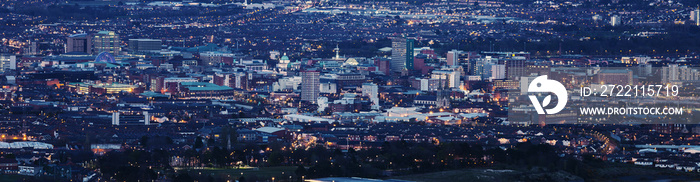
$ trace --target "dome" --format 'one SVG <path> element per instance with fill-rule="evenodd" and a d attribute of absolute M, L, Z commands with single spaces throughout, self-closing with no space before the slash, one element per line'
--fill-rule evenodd
<path fill-rule="evenodd" d="M 113 55 L 107 52 L 102 52 L 98 54 L 94 62 L 103 62 L 112 63 L 116 63 L 116 61 Z"/>
<path fill-rule="evenodd" d="M 657 153 L 658 151 L 654 149 L 642 149 L 637 152 L 641 153 Z"/>
<path fill-rule="evenodd" d="M 692 148 L 684 150 L 685 153 L 691 153 L 693 154 L 700 153 L 700 148 L 695 147 L 697 148 Z"/>
<path fill-rule="evenodd" d="M 345 64 L 350 65 L 351 65 L 355 66 L 359 64 L 356 60 L 357 59 L 351 58 L 349 58 L 345 63 Z"/>
<path fill-rule="evenodd" d="M 289 60 L 289 57 L 285 55 L 281 57 L 280 60 Z"/>

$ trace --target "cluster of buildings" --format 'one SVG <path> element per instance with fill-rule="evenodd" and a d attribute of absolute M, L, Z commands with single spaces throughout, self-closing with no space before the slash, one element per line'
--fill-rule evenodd
<path fill-rule="evenodd" d="M 467 142 L 506 150 L 524 142 L 553 145 L 561 155 L 592 155 L 606 160 L 697 172 L 700 127 L 689 125 L 633 125 L 642 121 L 641 116 L 596 118 L 595 122 L 631 121 L 622 125 L 540 125 L 534 121 L 586 120 L 568 108 L 561 114 L 544 117 L 536 115 L 532 106 L 513 104 L 513 100 L 530 101 L 522 98 L 530 82 L 539 75 L 550 75 L 568 86 L 617 84 L 662 83 L 682 86 L 680 102 L 697 102 L 693 95 L 700 78 L 700 60 L 696 55 L 672 56 L 643 55 L 597 56 L 559 53 L 546 55 L 524 51 L 483 51 L 465 50 L 463 45 L 445 50 L 442 46 L 447 43 L 483 37 L 498 39 L 527 36 L 529 41 L 539 42 L 555 36 L 565 39 L 581 37 L 555 32 L 548 27 L 555 25 L 603 26 L 603 15 L 609 18 L 611 26 L 642 24 L 644 15 L 636 11 L 613 12 L 580 8 L 578 3 L 555 4 L 540 2 L 528 6 L 510 5 L 495 1 L 459 2 L 445 1 L 425 3 L 420 12 L 415 5 L 378 2 L 365 2 L 345 7 L 315 7 L 319 2 L 301 3 L 191 3 L 162 1 L 147 3 L 129 3 L 114 6 L 149 15 L 154 10 L 176 12 L 181 9 L 235 11 L 225 16 L 196 16 L 187 20 L 170 17 L 125 22 L 119 18 L 111 22 L 114 26 L 99 23 L 95 25 L 73 22 L 37 25 L 27 30 L 29 34 L 46 36 L 20 36 L 3 39 L 0 60 L 0 169 L 2 173 L 29 175 L 54 175 L 65 178 L 90 180 L 99 175 L 90 164 L 93 158 L 73 162 L 56 157 L 87 152 L 99 157 L 113 151 L 165 149 L 173 153 L 170 164 L 176 167 L 202 166 L 207 164 L 184 160 L 184 150 L 193 149 L 203 150 L 218 141 L 229 140 L 220 134 L 228 127 L 235 127 L 237 142 L 258 146 L 277 144 L 306 149 L 317 146 L 344 151 L 380 148 L 384 142 L 400 141 L 432 143 Z M 351 52 L 337 44 L 349 39 L 377 45 L 384 40 L 387 44 L 365 53 Z M 572 13 L 549 18 L 550 11 L 569 7 Z M 603 105 L 610 103 L 612 99 L 571 98 Z M 673 11 L 652 12 L 650 17 L 668 17 L 681 13 Z M 700 9 L 692 11 L 691 21 L 700 22 Z M 163 142 L 142 143 L 144 137 Z M 50 172 L 36 164 L 52 165 Z M 16 155 L 15 159 L 4 158 L 6 153 Z M 658 22 L 676 21 L 669 18 L 662 18 Z M 395 24 L 406 20 L 404 28 Z M 259 159 L 267 157 L 263 149 Z M 521 123 L 513 118 L 529 120 Z"/>

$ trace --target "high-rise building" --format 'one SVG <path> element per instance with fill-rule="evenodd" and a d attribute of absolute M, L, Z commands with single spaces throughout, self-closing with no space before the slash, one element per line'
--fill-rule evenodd
<path fill-rule="evenodd" d="M 23 48 L 23 54 L 26 55 L 37 55 L 38 53 L 38 46 L 36 41 L 30 41 L 28 44 L 28 46 Z"/>
<path fill-rule="evenodd" d="M 317 70 L 310 69 L 312 70 L 306 70 L 301 72 L 302 79 L 302 83 L 301 100 L 304 101 L 308 101 L 314 103 L 315 103 L 320 93 L 320 72 Z"/>
<path fill-rule="evenodd" d="M 610 22 L 611 26 L 618 26 L 622 24 L 622 22 L 621 17 L 617 15 L 613 15 L 611 18 Z"/>
<path fill-rule="evenodd" d="M 414 68 L 414 54 L 415 40 L 410 38 L 406 40 L 406 56 L 405 61 L 406 69 L 409 70 L 413 70 Z"/>
<path fill-rule="evenodd" d="M 432 73 L 431 78 L 436 79 L 442 80 L 446 80 L 447 82 L 445 85 L 446 87 L 451 88 L 457 87 L 461 86 L 460 77 L 460 73 L 454 70 L 434 70 Z"/>
<path fill-rule="evenodd" d="M 686 66 L 680 66 L 677 64 L 671 64 L 662 68 L 662 77 L 661 79 L 662 83 L 670 83 L 676 81 L 695 81 L 700 80 L 700 71 L 694 68 Z"/>
<path fill-rule="evenodd" d="M 0 71 L 4 71 L 15 70 L 17 69 L 17 59 L 15 55 L 0 55 Z"/>
<path fill-rule="evenodd" d="M 506 77 L 506 69 L 505 65 L 495 64 L 497 65 L 491 65 L 491 73 L 490 77 L 493 79 L 505 79 Z"/>
<path fill-rule="evenodd" d="M 448 80 L 444 79 L 432 78 L 417 78 L 410 80 L 411 82 L 411 87 L 423 91 L 437 91 L 441 86 L 446 85 Z"/>
<path fill-rule="evenodd" d="M 455 50 L 451 50 L 453 51 L 448 51 L 446 57 L 447 65 L 453 66 L 451 65 L 456 65 L 460 64 L 458 62 L 459 57 L 458 59 L 459 53 L 462 51 Z"/>
<path fill-rule="evenodd" d="M 473 56 L 470 52 L 468 52 L 457 50 L 451 50 L 453 51 L 448 51 L 446 58 L 447 65 L 454 66 L 461 66 L 464 70 L 468 71 L 472 70 L 471 66 L 472 66 L 470 61 Z"/>
<path fill-rule="evenodd" d="M 400 37 L 392 38 L 392 49 L 391 72 L 399 72 L 404 69 L 411 70 L 413 69 L 413 63 L 415 40 L 411 38 Z"/>
<path fill-rule="evenodd" d="M 377 85 L 373 83 L 364 83 L 362 86 L 362 95 L 370 98 L 370 100 L 372 103 L 372 108 L 379 108 L 378 89 L 378 85 Z"/>
<path fill-rule="evenodd" d="M 671 64 L 662 68 L 662 83 L 670 83 L 668 82 L 679 80 L 679 71 L 680 67 L 676 64 Z"/>
<path fill-rule="evenodd" d="M 691 13 L 695 16 L 693 16 L 694 18 L 694 22 L 696 26 L 700 26 L 700 8 L 699 8 L 695 10 Z"/>
<path fill-rule="evenodd" d="M 113 55 L 119 55 L 120 51 L 121 51 L 120 46 L 120 40 L 119 35 L 112 31 L 100 31 L 92 36 L 92 44 L 94 47 L 94 51 L 98 53 L 103 52 L 107 52 Z"/>
<path fill-rule="evenodd" d="M 520 85 L 519 83 L 520 93 L 522 95 L 526 95 L 528 93 L 529 85 L 537 76 L 525 76 L 520 78 Z"/>
<path fill-rule="evenodd" d="M 120 125 L 120 112 L 118 111 L 114 112 L 112 114 L 112 125 Z"/>
<path fill-rule="evenodd" d="M 694 24 L 696 20 L 696 13 L 695 15 L 696 11 L 697 10 L 692 10 L 694 11 L 691 11 L 689 15 L 690 15 L 690 22 L 691 20 Z"/>
<path fill-rule="evenodd" d="M 156 51 L 161 50 L 162 45 L 162 41 L 159 39 L 129 39 L 129 41 L 128 48 L 132 51 L 136 52 L 141 51 Z"/>
<path fill-rule="evenodd" d="M 487 58 L 476 58 L 478 59 L 473 59 L 469 61 L 468 68 L 469 68 L 467 72 L 471 75 L 482 75 L 483 78 L 485 76 L 483 75 L 488 75 L 485 70 L 487 67 L 488 69 L 488 65 L 491 65 L 491 60 L 493 59 Z"/>
<path fill-rule="evenodd" d="M 498 60 L 499 64 L 501 64 L 505 65 L 505 69 L 506 79 L 512 80 L 516 80 L 523 76 L 526 76 L 526 65 L 525 63 L 526 61 L 524 57 L 511 57 L 513 58 L 501 59 Z"/>
<path fill-rule="evenodd" d="M 375 65 L 377 65 L 377 67 L 378 71 L 382 72 L 386 75 L 389 75 L 391 71 L 391 64 L 390 60 L 389 60 L 385 58 L 377 58 L 375 61 Z"/>
<path fill-rule="evenodd" d="M 143 112 L 144 120 L 144 125 L 150 125 L 150 119 L 151 119 L 149 114 L 148 111 L 143 111 L 142 114 Z"/>
<path fill-rule="evenodd" d="M 73 52 L 81 52 L 89 54 L 92 54 L 92 37 L 87 34 L 83 33 L 82 34 L 78 34 L 70 35 L 67 39 L 65 50 L 66 53 Z"/>
<path fill-rule="evenodd" d="M 163 85 L 164 77 L 160 76 L 155 76 L 157 77 L 151 77 L 150 79 L 149 86 L 149 90 L 153 92 L 158 92 L 160 93 L 163 88 L 164 84 Z"/>

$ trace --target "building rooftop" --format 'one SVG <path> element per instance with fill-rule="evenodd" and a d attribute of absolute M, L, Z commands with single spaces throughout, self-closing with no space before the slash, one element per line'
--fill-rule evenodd
<path fill-rule="evenodd" d="M 271 134 L 276 132 L 285 130 L 284 128 L 270 127 L 263 127 L 255 129 L 257 131 L 263 132 L 265 133 L 269 133 Z"/>
<path fill-rule="evenodd" d="M 184 87 L 185 87 L 191 91 L 207 91 L 226 90 L 232 90 L 232 88 L 227 86 L 220 86 L 212 83 L 204 82 L 181 82 L 183 83 L 179 83 Z"/>

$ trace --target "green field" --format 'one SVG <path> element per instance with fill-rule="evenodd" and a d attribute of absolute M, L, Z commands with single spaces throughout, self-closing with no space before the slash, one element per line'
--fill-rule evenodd
<path fill-rule="evenodd" d="M 395 179 L 425 182 L 471 181 L 480 182 L 522 181 L 585 181 L 582 177 L 571 174 L 562 170 L 552 171 L 537 167 L 531 167 L 527 168 L 504 165 L 499 166 L 493 166 L 493 169 L 481 168 L 466 169 L 437 172 L 390 177 L 390 179 Z M 604 166 L 595 168 L 585 169 L 589 175 L 588 180 L 593 181 L 627 181 L 631 182 L 642 181 L 696 181 L 700 179 L 700 174 L 693 172 L 686 172 L 643 166 L 637 166 L 632 164 L 614 163 L 605 163 Z"/>
<path fill-rule="evenodd" d="M 519 170 L 501 169 L 486 169 L 480 168 L 478 169 L 468 169 L 444 171 L 438 172 L 419 174 L 391 177 L 391 179 L 396 179 L 423 182 L 443 182 L 462 181 L 485 182 L 496 182 L 519 181 L 582 181 L 582 179 L 576 176 L 563 172 L 541 172 L 538 170 L 527 170 L 523 171 Z"/>
<path fill-rule="evenodd" d="M 242 175 L 246 178 L 251 179 L 249 178 L 256 177 L 259 179 L 271 179 L 273 176 L 276 179 L 289 179 L 290 174 L 292 177 L 297 167 L 293 166 L 283 166 L 281 167 L 274 167 L 252 168 L 251 167 L 238 169 L 234 168 L 176 168 L 176 171 L 179 172 L 186 171 L 193 176 L 206 176 L 210 175 L 216 178 L 221 179 L 238 179 Z"/>
<path fill-rule="evenodd" d="M 29 181 L 35 180 L 39 180 L 33 177 L 27 176 L 26 176 L 15 174 L 0 174 L 0 181 L 22 181 L 31 180 Z"/>

